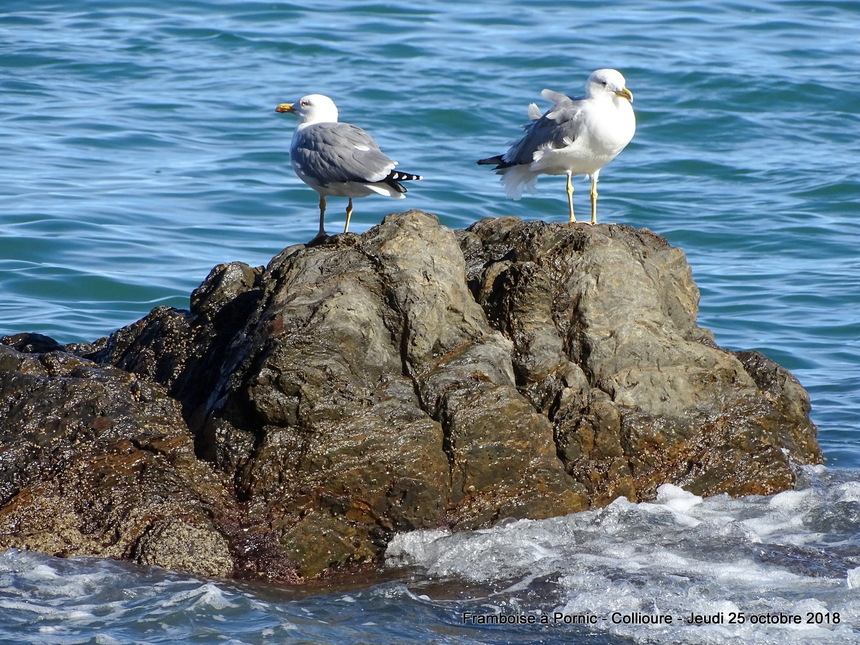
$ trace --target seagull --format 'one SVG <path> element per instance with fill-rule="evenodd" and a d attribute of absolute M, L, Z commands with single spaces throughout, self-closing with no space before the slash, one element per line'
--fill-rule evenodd
<path fill-rule="evenodd" d="M 611 161 L 627 146 L 635 133 L 635 116 L 632 108 L 633 94 L 627 87 L 623 75 L 615 69 L 598 69 L 590 75 L 586 84 L 586 94 L 584 98 L 573 99 L 564 94 L 545 89 L 541 93 L 544 98 L 554 103 L 553 107 L 542 115 L 535 103 L 529 104 L 528 113 L 531 122 L 524 126 L 525 134 L 503 154 L 478 161 L 480 165 L 495 165 L 496 172 L 501 175 L 508 197 L 516 200 L 520 199 L 524 188 L 533 194 L 538 175 L 565 175 L 570 221 L 575 222 L 571 179 L 573 175 L 584 174 L 591 177 L 591 224 L 597 222 L 597 184 L 600 170 Z"/>
<path fill-rule="evenodd" d="M 338 110 L 332 99 L 319 93 L 301 97 L 297 102 L 280 104 L 274 110 L 280 113 L 291 113 L 297 115 L 300 122 L 293 136 L 290 150 L 292 167 L 299 178 L 319 194 L 320 223 L 318 235 L 313 239 L 325 237 L 324 222 L 327 196 L 349 197 L 344 232 L 348 232 L 353 206 L 353 198 L 377 194 L 403 199 L 407 190 L 398 182 L 422 179 L 422 176 L 393 170 L 397 163 L 385 155 L 370 135 L 362 129 L 351 124 L 338 122 Z"/>

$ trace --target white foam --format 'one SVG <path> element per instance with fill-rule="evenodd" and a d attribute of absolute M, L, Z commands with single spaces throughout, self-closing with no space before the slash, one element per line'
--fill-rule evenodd
<path fill-rule="evenodd" d="M 225 591 L 220 588 L 214 583 L 201 583 L 198 587 L 177 592 L 173 594 L 170 598 L 163 601 L 161 606 L 165 608 L 169 608 L 179 605 L 184 605 L 188 604 L 189 608 L 199 609 L 204 608 L 213 609 L 218 611 L 226 609 L 234 606 L 228 597 Z"/>
<path fill-rule="evenodd" d="M 860 642 L 860 585 L 860 568 L 849 566 L 847 575 L 839 572 L 838 557 L 850 559 L 850 543 L 860 552 L 860 537 L 855 529 L 836 536 L 818 531 L 819 515 L 835 502 L 860 492 L 860 482 L 828 486 L 826 471 L 809 469 L 816 482 L 809 488 L 771 496 L 734 499 L 724 496 L 704 499 L 673 485 L 660 486 L 655 502 L 636 505 L 622 498 L 602 509 L 544 521 L 514 522 L 496 529 L 474 532 L 427 531 L 396 537 L 389 547 L 390 563 L 422 567 L 427 573 L 486 583 L 505 580 L 508 606 L 519 602 L 532 610 L 610 616 L 614 613 L 669 613 L 678 620 L 671 625 L 633 625 L 602 622 L 596 627 L 638 642 L 719 643 L 785 645 L 810 642 L 835 643 Z M 688 624 L 680 618 L 722 616 L 723 623 Z M 727 624 L 729 616 L 755 616 L 741 624 Z M 554 593 L 546 592 L 546 580 L 555 580 Z M 833 553 L 828 547 L 834 540 L 844 547 Z M 550 607 L 540 605 L 541 592 Z M 779 625 L 779 615 L 792 616 Z M 820 619 L 807 622 L 807 614 Z"/>
<path fill-rule="evenodd" d="M 840 494 L 837 501 L 844 502 L 860 502 L 860 482 L 851 481 L 853 482 L 848 482 L 838 487 Z"/>
<path fill-rule="evenodd" d="M 123 642 L 118 640 L 114 638 L 109 635 L 103 634 L 99 634 L 95 636 L 95 641 L 96 645 L 123 645 Z"/>
<path fill-rule="evenodd" d="M 54 580 L 61 579 L 62 577 L 55 569 L 45 564 L 39 564 L 31 569 L 28 577 L 33 580 L 49 581 Z"/>
<path fill-rule="evenodd" d="M 408 566 L 417 565 L 413 554 L 420 553 L 425 553 L 433 550 L 433 545 L 451 535 L 451 531 L 441 530 L 423 530 L 398 535 L 388 545 L 386 555 L 389 563 L 393 565 Z"/>
<path fill-rule="evenodd" d="M 768 503 L 773 508 L 788 511 L 797 511 L 807 507 L 814 502 L 814 494 L 810 491 L 787 490 L 771 497 Z"/>
<path fill-rule="evenodd" d="M 657 495 L 656 502 L 665 506 L 672 510 L 684 513 L 688 511 L 692 508 L 702 503 L 703 498 L 692 493 L 686 491 L 680 487 L 670 484 L 663 484 L 657 490 Z"/>

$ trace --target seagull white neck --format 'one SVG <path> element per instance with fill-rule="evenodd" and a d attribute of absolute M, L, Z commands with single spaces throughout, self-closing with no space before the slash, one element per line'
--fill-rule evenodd
<path fill-rule="evenodd" d="M 304 120 L 299 124 L 298 129 L 304 128 L 308 126 L 320 123 L 334 123 L 338 122 L 338 112 L 336 108 L 332 106 L 330 109 L 316 109 L 312 112 L 306 115 Z"/>

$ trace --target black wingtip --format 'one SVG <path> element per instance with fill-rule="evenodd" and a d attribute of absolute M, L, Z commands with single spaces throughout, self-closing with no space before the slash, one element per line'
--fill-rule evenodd
<path fill-rule="evenodd" d="M 386 180 L 399 181 L 404 181 L 419 180 L 423 179 L 423 176 L 404 172 L 400 171 L 392 171 L 386 179 Z"/>
<path fill-rule="evenodd" d="M 422 180 L 424 178 L 420 175 L 413 174 L 395 170 L 392 170 L 383 182 L 391 187 L 398 192 L 403 194 L 407 192 L 407 189 L 398 182 L 402 181 Z"/>
<path fill-rule="evenodd" d="M 495 165 L 500 166 L 505 164 L 501 155 L 496 156 L 476 161 L 478 165 Z"/>

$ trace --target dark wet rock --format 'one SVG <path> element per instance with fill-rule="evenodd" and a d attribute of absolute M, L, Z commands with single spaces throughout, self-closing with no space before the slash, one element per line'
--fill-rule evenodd
<path fill-rule="evenodd" d="M 31 338 L 19 336 L 6 339 L 16 346 L 48 348 L 46 353 L 27 354 L 0 343 L 0 549 L 18 547 L 62 556 L 83 555 L 110 557 L 189 571 L 209 576 L 255 575 L 256 558 L 251 562 L 240 550 L 250 539 L 234 497 L 217 472 L 194 455 L 192 436 L 182 418 L 178 403 L 167 395 L 162 386 L 111 366 L 99 365 Z"/>
<path fill-rule="evenodd" d="M 395 532 L 432 527 L 477 528 L 508 518 L 543 518 L 600 506 L 622 495 L 634 501 L 651 499 L 660 483 L 673 482 L 701 495 L 771 493 L 794 485 L 793 465 L 821 462 L 805 391 L 788 372 L 758 353 L 722 351 L 696 322 L 698 292 L 683 254 L 650 232 L 622 226 L 549 224 L 509 218 L 482 220 L 466 231 L 450 231 L 425 212 L 395 214 L 363 235 L 339 235 L 312 246 L 289 246 L 264 269 L 236 263 L 218 266 L 192 295 L 190 311 L 164 308 L 94 344 L 60 347 L 47 338 L 9 337 L 0 353 L 0 426 L 4 469 L 0 479 L 0 543 L 60 553 L 87 552 L 217 575 L 291 575 L 290 562 L 305 576 L 378 560 Z M 124 473 L 113 485 L 98 488 L 112 470 Z"/>

